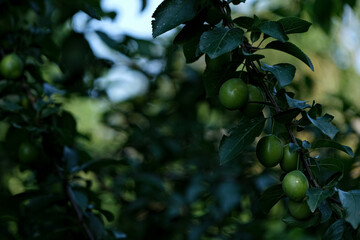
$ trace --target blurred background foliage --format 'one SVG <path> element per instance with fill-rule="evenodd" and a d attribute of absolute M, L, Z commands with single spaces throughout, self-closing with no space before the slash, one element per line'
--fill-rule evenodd
<path fill-rule="evenodd" d="M 0 118 L 0 239 L 85 239 L 84 231 L 69 203 L 65 193 L 67 185 L 71 186 L 76 201 L 82 209 L 93 234 L 99 239 L 174 239 L 319 239 L 324 230 L 319 228 L 304 229 L 289 227 L 280 220 L 286 213 L 282 200 L 267 214 L 263 213 L 259 197 L 266 188 L 279 182 L 280 168 L 265 169 L 257 163 L 252 145 L 238 160 L 219 166 L 217 148 L 224 131 L 235 124 L 240 115 L 236 112 L 224 110 L 216 99 L 206 99 L 201 76 L 204 66 L 204 59 L 186 66 L 181 46 L 172 45 L 172 33 L 161 39 L 142 39 L 129 35 L 113 36 L 101 30 L 74 31 L 72 17 L 81 10 L 91 18 L 115 19 L 116 12 L 103 12 L 99 0 L 80 1 L 0 0 L 0 55 L 16 51 L 26 63 L 24 83 L 0 80 Z M 310 71 L 296 60 L 279 53 L 265 53 L 269 64 L 292 60 L 297 67 L 296 79 L 290 87 L 300 99 L 322 103 L 325 111 L 335 116 L 334 122 L 340 130 L 336 140 L 352 147 L 356 158 L 350 159 L 340 153 L 332 151 L 325 153 L 344 161 L 344 175 L 341 184 L 343 190 L 359 187 L 360 172 L 359 151 L 360 117 L 358 95 L 360 87 L 360 28 L 359 3 L 355 0 L 339 1 L 333 0 L 273 1 L 250 1 L 233 8 L 234 18 L 240 15 L 257 16 L 271 20 L 286 16 L 298 16 L 314 23 L 310 31 L 302 36 L 292 36 L 291 40 L 307 53 L 314 63 L 315 73 Z M 26 140 L 34 142 L 39 150 L 39 159 L 29 163 L 20 162 L 17 156 L 19 145 Z M 95 56 L 93 46 L 87 40 L 85 33 L 93 33 L 108 47 L 106 51 L 117 56 L 112 59 Z M 316 138 L 321 138 L 321 133 L 314 129 L 307 129 L 296 137 L 311 142 Z M 120 91 L 127 93 L 127 99 L 116 101 L 110 97 Z M 123 74 L 134 80 L 127 83 L 119 81 Z M 150 1 L 141 0 L 142 9 L 146 9 Z M 58 174 L 58 167 L 64 172 L 65 178 Z M 14 109 L 10 103 L 20 107 Z M 315 156 L 323 152 L 313 152 Z"/>

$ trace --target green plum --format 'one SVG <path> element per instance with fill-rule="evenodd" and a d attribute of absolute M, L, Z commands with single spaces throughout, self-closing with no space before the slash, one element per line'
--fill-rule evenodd
<path fill-rule="evenodd" d="M 248 97 L 248 90 L 246 85 L 244 81 L 239 78 L 232 78 L 223 83 L 219 91 L 219 99 L 222 105 L 227 108 L 231 110 L 238 109 L 242 107 L 247 103 Z"/>
<path fill-rule="evenodd" d="M 257 144 L 256 149 L 256 153 L 257 157 L 261 164 L 265 166 L 266 167 L 273 167 L 275 166 L 280 162 L 283 157 L 283 147 L 281 142 L 279 138 L 274 135 L 268 135 L 263 137 L 262 137 Z"/>
<path fill-rule="evenodd" d="M 295 170 L 286 174 L 282 182 L 282 188 L 284 192 L 291 200 L 296 201 L 302 201 L 306 195 L 306 192 L 309 187 L 309 184 L 307 179 L 305 175 L 299 170 Z"/>

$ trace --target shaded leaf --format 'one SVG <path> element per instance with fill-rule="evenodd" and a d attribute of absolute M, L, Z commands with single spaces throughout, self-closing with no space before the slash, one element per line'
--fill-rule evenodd
<path fill-rule="evenodd" d="M 326 231 L 324 234 L 322 239 L 325 240 L 339 240 L 343 239 L 343 235 L 345 230 L 345 222 L 343 219 L 339 219 L 332 224 L 331 225 Z"/>
<path fill-rule="evenodd" d="M 251 29 L 253 25 L 255 22 L 255 20 L 253 18 L 244 16 L 240 16 L 242 17 L 235 18 L 233 21 L 235 24 L 246 29 Z"/>
<path fill-rule="evenodd" d="M 301 111 L 301 110 L 297 108 L 293 108 L 285 111 L 283 111 L 274 115 L 274 119 L 278 122 L 287 124 L 286 123 L 292 122 L 292 121 Z"/>
<path fill-rule="evenodd" d="M 340 190 L 338 190 L 339 197 L 342 204 L 346 213 L 345 220 L 350 223 L 353 228 L 355 229 L 359 226 L 360 222 L 360 190 L 354 190 L 347 192 Z"/>
<path fill-rule="evenodd" d="M 323 223 L 328 222 L 332 215 L 332 209 L 329 203 L 327 202 L 329 201 L 323 201 L 319 204 L 318 208 L 321 214 L 321 221 L 319 222 Z"/>
<path fill-rule="evenodd" d="M 312 107 L 306 103 L 306 101 L 297 100 L 290 97 L 286 94 L 285 95 L 286 99 L 289 106 L 289 107 L 294 108 L 304 109 L 310 107 Z"/>
<path fill-rule="evenodd" d="M 196 36 L 196 38 L 200 38 L 200 37 L 202 33 L 211 29 L 211 27 L 207 25 L 203 25 L 196 22 L 191 21 L 191 22 L 186 24 L 176 36 L 173 41 L 174 44 L 183 44 L 191 40 Z"/>
<path fill-rule="evenodd" d="M 282 25 L 280 23 L 273 21 L 264 21 L 266 22 L 262 22 L 259 26 L 259 30 L 260 28 L 261 32 L 281 41 L 281 42 L 285 42 L 289 39 L 286 34 L 284 30 Z"/>
<path fill-rule="evenodd" d="M 318 188 L 316 188 L 312 187 L 308 189 L 306 194 L 308 197 L 307 202 L 311 212 L 314 212 L 316 209 L 320 204 L 323 201 L 327 198 L 331 196 L 335 193 L 333 190 L 325 190 Z"/>
<path fill-rule="evenodd" d="M 312 24 L 312 23 L 296 17 L 286 17 L 276 21 L 282 25 L 284 30 L 286 34 L 299 33 L 307 32 L 310 27 Z"/>
<path fill-rule="evenodd" d="M 14 112 L 16 112 L 22 109 L 23 108 L 19 105 L 13 102 L 7 101 L 0 101 L 0 109 L 7 111 Z"/>
<path fill-rule="evenodd" d="M 268 71 L 272 73 L 276 78 L 278 81 L 280 88 L 282 88 L 290 84 L 292 81 L 295 75 L 296 69 L 293 65 L 285 63 L 278 64 L 271 66 L 264 63 L 262 68 L 264 71 Z"/>
<path fill-rule="evenodd" d="M 108 221 L 110 222 L 114 220 L 115 218 L 114 214 L 111 212 L 107 210 L 101 209 L 97 209 L 103 216 L 104 214 L 104 216 L 107 220 Z"/>
<path fill-rule="evenodd" d="M 238 28 L 229 29 L 221 27 L 217 27 L 212 30 L 203 33 L 200 39 L 200 50 L 205 53 L 209 55 L 210 58 L 215 58 L 227 52 L 229 52 L 236 48 L 241 44 L 244 31 Z"/>
<path fill-rule="evenodd" d="M 90 212 L 87 212 L 86 215 L 88 219 L 88 224 L 91 231 L 91 232 L 95 235 L 96 239 L 102 239 L 102 237 L 104 233 L 104 226 L 102 222 L 99 217 L 94 214 Z"/>
<path fill-rule="evenodd" d="M 265 56 L 260 54 L 254 54 L 245 52 L 243 48 L 242 51 L 242 52 L 246 60 L 251 61 L 255 61 L 259 60 L 263 58 L 265 58 Z"/>
<path fill-rule="evenodd" d="M 320 214 L 314 214 L 313 216 L 308 219 L 304 220 L 299 220 L 290 215 L 285 216 L 282 220 L 284 222 L 290 226 L 304 228 L 308 228 L 319 224 L 320 220 Z"/>
<path fill-rule="evenodd" d="M 296 46 L 295 44 L 288 42 L 282 43 L 284 42 L 278 41 L 275 41 L 271 42 L 265 46 L 265 49 L 273 49 L 281 51 L 289 54 L 299 59 L 304 62 L 304 63 L 310 67 L 310 69 L 314 71 L 314 68 L 312 63 L 309 57 Z"/>
<path fill-rule="evenodd" d="M 317 140 L 316 142 L 312 144 L 312 148 L 314 149 L 319 148 L 333 148 L 342 151 L 346 153 L 351 157 L 355 157 L 354 156 L 352 149 L 350 147 L 342 145 L 334 141 L 328 140 Z"/>
<path fill-rule="evenodd" d="M 237 126 L 231 129 L 228 136 L 223 136 L 223 137 L 220 143 L 219 153 L 220 161 L 221 165 L 229 161 L 234 160 L 238 157 L 245 148 L 247 146 L 253 142 L 255 138 L 261 134 L 265 121 L 263 117 L 254 118 L 250 119 L 244 116 L 243 116 Z"/>
<path fill-rule="evenodd" d="M 285 196 L 281 184 L 277 184 L 266 189 L 262 194 L 259 200 L 260 202 L 260 207 L 264 213 L 268 213 L 273 206 L 283 197 Z"/>
<path fill-rule="evenodd" d="M 320 117 L 318 117 L 315 119 L 311 118 L 308 113 L 307 116 L 313 125 L 317 127 L 323 133 L 328 136 L 332 139 L 334 138 L 338 131 L 338 129 L 330 123 L 333 118 L 334 117 L 326 113 L 324 116 Z"/>
<path fill-rule="evenodd" d="M 333 158 L 324 158 L 326 159 L 322 159 L 319 161 L 319 165 L 329 170 L 336 172 L 343 172 L 344 168 L 344 165 L 341 159 Z"/>
<path fill-rule="evenodd" d="M 224 54 L 214 59 L 210 59 L 207 55 L 205 56 L 206 62 L 206 68 L 202 76 L 203 81 L 206 93 L 206 97 L 213 97 L 218 95 L 221 84 L 225 81 L 231 78 L 236 76 L 233 75 L 237 68 L 239 64 L 239 62 L 235 60 L 230 61 L 230 58 L 226 56 L 228 54 Z M 212 65 L 216 64 L 216 66 Z"/>
<path fill-rule="evenodd" d="M 189 0 L 165 0 L 159 5 L 153 14 L 152 18 L 156 18 L 152 22 L 153 36 L 154 38 L 172 29 L 181 24 L 194 18 L 197 14 L 197 8 L 198 4 L 197 1 Z"/>
<path fill-rule="evenodd" d="M 83 212 L 85 211 L 88 205 L 88 199 L 87 197 L 83 192 L 75 190 L 72 189 L 72 193 L 76 202 L 80 208 Z"/>

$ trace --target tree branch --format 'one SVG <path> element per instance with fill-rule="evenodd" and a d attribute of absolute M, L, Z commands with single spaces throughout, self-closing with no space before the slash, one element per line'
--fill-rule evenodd
<path fill-rule="evenodd" d="M 303 151 L 299 151 L 301 161 L 309 178 L 311 184 L 317 188 L 321 188 L 321 187 L 317 182 L 312 173 L 308 163 L 307 163 L 305 155 Z M 265 91 L 266 95 L 270 102 L 274 105 L 276 113 L 280 113 L 281 111 L 280 107 L 279 106 L 270 91 L 267 87 L 263 79 L 261 78 L 260 77 L 259 83 L 261 88 Z M 291 130 L 289 125 L 286 125 L 286 128 L 291 140 L 294 144 L 298 145 L 298 144 L 294 135 L 292 131 Z M 257 68 L 255 64 L 252 62 L 247 63 L 249 64 L 254 71 L 258 74 L 260 74 L 260 72 Z M 245 45 L 245 49 L 246 51 L 246 47 Z"/>

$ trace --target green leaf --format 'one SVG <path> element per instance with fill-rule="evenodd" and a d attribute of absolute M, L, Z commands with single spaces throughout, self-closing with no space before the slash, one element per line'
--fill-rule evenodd
<path fill-rule="evenodd" d="M 152 34 L 154 38 L 170 30 L 183 23 L 192 19 L 197 15 L 198 9 L 198 2 L 191 0 L 164 0 L 157 8 L 153 14 L 152 18 L 156 18 L 152 22 L 152 30 L 153 28 Z"/>
<path fill-rule="evenodd" d="M 314 68 L 312 63 L 309 57 L 303 52 L 294 44 L 289 42 L 286 42 L 284 43 L 280 41 L 275 41 L 268 43 L 265 47 L 265 49 L 273 49 L 281 51 L 289 54 L 299 59 L 309 66 L 312 71 L 314 71 Z"/>
<path fill-rule="evenodd" d="M 263 64 L 262 70 L 270 72 L 274 75 L 278 81 L 280 88 L 282 88 L 290 84 L 292 81 L 295 75 L 296 69 L 293 65 L 285 63 L 277 64 L 272 66 L 264 63 Z"/>
<path fill-rule="evenodd" d="M 242 38 L 244 33 L 242 29 L 237 28 L 229 29 L 221 27 L 217 27 L 212 30 L 203 33 L 200 39 L 200 50 L 205 53 L 209 55 L 210 58 L 215 58 L 227 52 L 229 52 L 238 47 L 242 42 Z"/>
<path fill-rule="evenodd" d="M 92 233 L 94 234 L 96 240 L 97 239 L 103 239 L 104 229 L 105 231 L 104 226 L 100 218 L 96 215 L 91 212 L 87 212 L 86 215 L 88 219 L 88 225 Z"/>
<path fill-rule="evenodd" d="M 317 225 L 320 221 L 320 214 L 314 214 L 311 218 L 304 220 L 299 220 L 290 215 L 285 216 L 282 220 L 284 222 L 290 226 L 294 227 L 307 228 Z"/>
<path fill-rule="evenodd" d="M 83 192 L 72 189 L 72 193 L 75 200 L 77 204 L 83 212 L 85 211 L 88 206 L 88 199 L 87 197 Z"/>
<path fill-rule="evenodd" d="M 328 222 L 331 217 L 333 212 L 332 213 L 332 209 L 330 205 L 327 201 L 325 201 L 321 202 L 318 206 L 318 208 L 321 214 L 321 219 L 320 223 L 323 223 Z"/>
<path fill-rule="evenodd" d="M 306 101 L 297 100 L 290 97 L 286 94 L 285 95 L 286 99 L 289 106 L 289 107 L 294 108 L 304 109 L 310 107 L 312 107 L 306 103 Z"/>
<path fill-rule="evenodd" d="M 334 172 L 343 172 L 344 170 L 344 166 L 342 161 L 340 160 L 342 159 L 332 158 L 324 158 L 326 159 L 321 159 L 319 162 L 319 166 L 321 166 L 325 168 Z"/>
<path fill-rule="evenodd" d="M 262 194 L 259 200 L 260 202 L 260 207 L 264 213 L 268 213 L 273 206 L 282 198 L 285 196 L 281 184 L 277 184 L 266 189 Z"/>
<path fill-rule="evenodd" d="M 285 42 L 289 39 L 284 30 L 282 25 L 280 23 L 273 21 L 264 21 L 266 22 L 262 22 L 259 26 L 259 30 L 260 28 L 261 32 L 281 41 L 281 42 Z"/>
<path fill-rule="evenodd" d="M 308 189 L 306 194 L 308 197 L 307 202 L 311 212 L 314 212 L 321 202 L 325 200 L 327 198 L 331 196 L 335 193 L 334 190 L 325 190 L 311 187 L 311 188 Z"/>
<path fill-rule="evenodd" d="M 199 24 L 199 22 L 195 22 L 191 21 L 192 22 L 187 23 L 182 29 L 176 36 L 173 41 L 174 44 L 183 44 L 191 40 L 196 36 L 198 38 L 200 38 L 201 34 L 206 31 L 210 30 L 211 28 L 210 26 L 206 25 Z"/>
<path fill-rule="evenodd" d="M 338 190 L 339 197 L 344 209 L 346 213 L 345 220 L 350 223 L 353 228 L 356 230 L 360 223 L 360 190 L 354 190 L 347 192 L 340 190 Z"/>
<path fill-rule="evenodd" d="M 278 122 L 286 124 L 292 122 L 292 121 L 301 111 L 301 110 L 297 108 L 293 108 L 285 111 L 283 111 L 274 115 L 274 119 Z"/>
<path fill-rule="evenodd" d="M 14 112 L 16 112 L 22 109 L 23 108 L 19 105 L 13 102 L 7 101 L 0 101 L 0 109 L 7 111 Z"/>
<path fill-rule="evenodd" d="M 245 52 L 243 48 L 242 51 L 242 52 L 246 60 L 251 61 L 255 61 L 259 60 L 263 58 L 265 58 L 265 56 L 260 54 L 254 54 Z"/>
<path fill-rule="evenodd" d="M 340 219 L 336 221 L 327 229 L 322 238 L 324 240 L 342 240 L 345 229 L 345 221 L 342 219 Z"/>
<path fill-rule="evenodd" d="M 242 17 L 235 18 L 233 21 L 235 24 L 243 28 L 247 29 L 251 29 L 253 25 L 255 22 L 255 20 L 253 18 L 244 16 L 240 16 Z"/>
<path fill-rule="evenodd" d="M 260 39 L 262 33 L 259 31 L 252 31 L 250 35 L 250 38 L 253 43 L 254 43 Z"/>
<path fill-rule="evenodd" d="M 199 46 L 199 39 L 194 38 L 194 39 L 183 44 L 183 50 L 187 65 L 188 63 L 192 63 L 199 59 L 203 54 L 200 49 Z"/>
<path fill-rule="evenodd" d="M 97 209 L 103 216 L 104 214 L 104 216 L 107 220 L 108 221 L 110 222 L 114 220 L 115 218 L 114 214 L 111 212 L 107 210 L 101 209 Z"/>
<path fill-rule="evenodd" d="M 338 131 L 338 129 L 330 123 L 333 118 L 334 117 L 326 113 L 324 116 L 320 117 L 318 117 L 315 119 L 311 118 L 308 113 L 307 116 L 313 125 L 317 127 L 322 132 L 326 135 L 330 137 L 332 139 L 334 138 Z"/>
<path fill-rule="evenodd" d="M 286 34 L 299 33 L 307 32 L 310 27 L 313 24 L 309 22 L 296 17 L 286 17 L 276 21 L 282 25 L 284 30 Z"/>
<path fill-rule="evenodd" d="M 255 138 L 261 134 L 265 121 L 263 117 L 254 118 L 250 119 L 244 116 L 243 116 L 237 126 L 231 129 L 228 136 L 224 136 L 221 141 L 219 150 L 220 164 L 224 164 L 229 161 L 237 159 L 243 150 L 254 141 Z"/>
<path fill-rule="evenodd" d="M 313 149 L 320 148 L 333 148 L 342 151 L 346 153 L 351 157 L 355 157 L 354 156 L 352 149 L 350 147 L 342 145 L 334 141 L 328 140 L 317 140 L 316 142 L 312 144 L 313 148 L 312 146 Z"/>
<path fill-rule="evenodd" d="M 201 25 L 202 26 L 197 26 L 194 24 L 190 25 L 188 24 L 182 29 L 185 31 L 180 31 L 180 32 L 175 39 L 174 42 L 183 43 L 183 50 L 186 61 L 186 63 L 191 63 L 199 59 L 203 54 L 200 49 L 200 48 L 199 44 L 202 33 L 210 29 L 210 27 Z"/>

